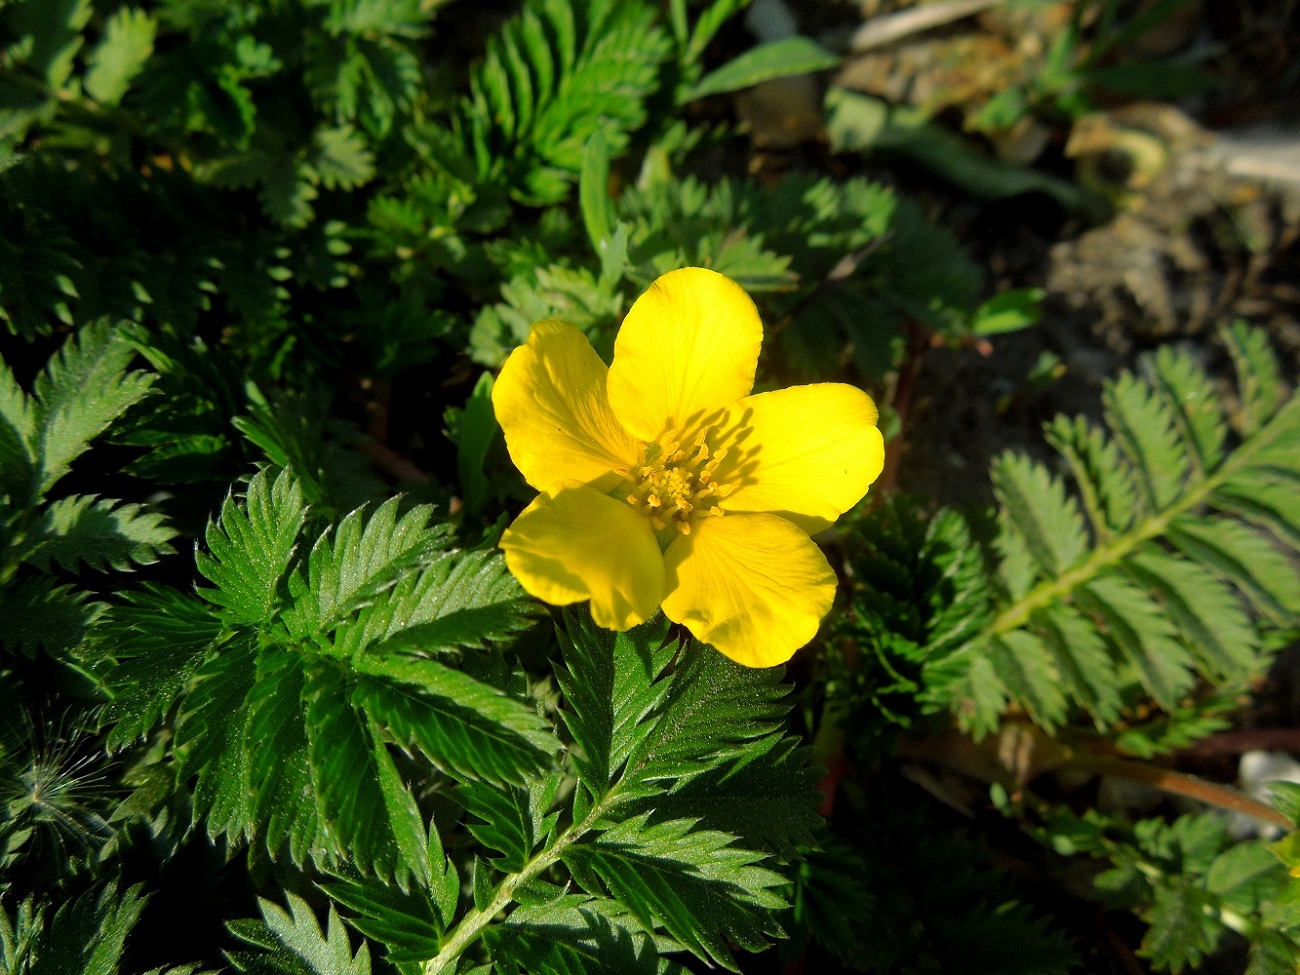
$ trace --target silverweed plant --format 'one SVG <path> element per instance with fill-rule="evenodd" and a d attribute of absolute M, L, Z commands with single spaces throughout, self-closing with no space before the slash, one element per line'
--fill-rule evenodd
<path fill-rule="evenodd" d="M 867 144 L 852 92 L 825 92 L 831 139 L 763 166 L 733 115 L 731 95 L 836 68 L 841 57 L 797 32 L 751 45 L 740 0 L 529 0 L 475 5 L 438 0 L 0 0 L 0 975 L 561 975 L 743 971 L 1054 973 L 1135 970 L 1294 973 L 1300 956 L 1300 786 L 1247 796 L 1211 761 L 1300 625 L 1300 411 L 1270 334 L 1249 322 L 1223 322 L 1209 354 L 1161 346 L 1105 382 L 1086 416 L 1050 418 L 1034 446 L 989 458 L 987 509 L 900 493 L 900 472 L 926 452 L 908 410 L 930 349 L 992 352 L 990 337 L 1036 324 L 1041 291 L 995 290 L 924 186 L 849 151 Z"/>

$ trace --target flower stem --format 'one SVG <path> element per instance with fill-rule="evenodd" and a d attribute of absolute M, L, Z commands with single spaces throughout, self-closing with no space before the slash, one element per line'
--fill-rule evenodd
<path fill-rule="evenodd" d="M 581 823 L 575 823 L 565 830 L 553 844 L 530 859 L 520 871 L 503 879 L 490 903 L 481 910 L 476 908 L 465 915 L 450 932 L 437 956 L 425 963 L 424 975 L 440 975 L 452 971 L 455 962 L 468 947 L 474 943 L 496 916 L 513 902 L 515 892 L 520 886 L 537 877 L 559 861 L 564 851 L 583 837 L 613 804 L 614 793 L 610 791 L 588 813 Z"/>

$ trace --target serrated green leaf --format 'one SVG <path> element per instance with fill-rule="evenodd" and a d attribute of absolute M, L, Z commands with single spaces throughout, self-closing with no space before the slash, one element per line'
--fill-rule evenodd
<path fill-rule="evenodd" d="M 1186 555 L 1200 562 L 1221 578 L 1241 588 L 1260 611 L 1285 625 L 1300 614 L 1300 580 L 1293 562 L 1269 540 L 1241 524 L 1224 520 L 1208 520 L 1186 517 L 1178 519 L 1171 525 L 1168 536 L 1171 542 Z"/>
<path fill-rule="evenodd" d="M 296 570 L 289 586 L 295 602 L 282 615 L 291 634 L 300 641 L 325 634 L 345 618 L 373 602 L 425 556 L 445 545 L 440 532 L 425 528 L 432 509 L 426 505 L 418 506 L 398 517 L 400 498 L 391 498 L 366 518 L 364 509 L 357 509 L 346 515 L 333 532 L 323 533 L 308 556 L 306 579 Z"/>
<path fill-rule="evenodd" d="M 1219 397 L 1205 372 L 1197 366 L 1188 354 L 1175 352 L 1172 346 L 1163 346 L 1152 360 L 1153 382 L 1176 421 L 1178 431 L 1184 443 L 1190 447 L 1189 454 L 1198 473 L 1203 475 L 1215 469 L 1223 459 L 1223 447 L 1227 429 L 1224 415 L 1219 403 Z"/>
<path fill-rule="evenodd" d="M 1024 704 L 1034 722 L 1049 730 L 1061 724 L 1066 715 L 1066 702 L 1061 689 L 1061 679 L 1053 657 L 1041 639 L 1026 630 L 1016 630 L 992 639 L 987 646 L 993 665 L 1002 681 L 1017 700 Z"/>
<path fill-rule="evenodd" d="M 117 330 L 102 322 L 82 329 L 68 340 L 34 383 L 35 417 L 33 450 L 39 470 L 36 491 L 41 497 L 66 474 L 72 461 L 86 450 L 91 442 L 127 409 L 148 394 L 155 377 L 141 371 L 127 372 L 127 366 L 136 352 Z"/>
<path fill-rule="evenodd" d="M 1145 588 L 1155 593 L 1196 654 L 1204 671 L 1220 680 L 1226 680 L 1232 675 L 1250 672 L 1258 667 L 1258 638 L 1250 619 L 1231 590 L 1217 581 L 1211 573 L 1192 562 L 1170 556 L 1161 550 L 1149 546 L 1131 556 L 1125 565 L 1125 571 Z"/>
<path fill-rule="evenodd" d="M 1132 470 L 1115 442 L 1083 417 L 1068 418 L 1058 415 L 1046 428 L 1047 439 L 1067 460 L 1079 489 L 1083 504 L 1098 538 L 1105 539 L 1115 532 L 1124 532 L 1132 525 L 1136 512 L 1136 489 Z"/>
<path fill-rule="evenodd" d="M 678 101 L 682 104 L 712 95 L 735 91 L 774 79 L 817 72 L 838 66 L 841 59 L 822 47 L 809 37 L 795 35 L 758 45 L 711 72 L 689 89 Z"/>
<path fill-rule="evenodd" d="M 84 83 L 86 93 L 104 105 L 117 105 L 152 53 L 157 26 L 156 22 L 146 12 L 122 6 L 105 21 L 103 35 L 89 57 Z"/>
<path fill-rule="evenodd" d="M 99 614 L 105 607 L 103 603 L 93 601 L 87 593 L 79 591 L 70 586 L 56 586 L 53 580 L 45 577 L 34 577 L 0 588 L 0 617 L 5 621 L 0 630 L 0 646 L 33 657 L 42 650 L 55 657 L 61 657 L 80 646 Z"/>
<path fill-rule="evenodd" d="M 1278 540 L 1296 549 L 1300 549 L 1300 473 L 1264 466 L 1239 472 L 1215 489 L 1209 500 L 1214 507 L 1272 532 Z"/>
<path fill-rule="evenodd" d="M 106 716 L 114 723 L 106 744 L 110 750 L 119 750 L 147 735 L 179 700 L 196 670 L 202 665 L 209 650 L 217 644 L 223 626 L 201 601 L 165 587 L 150 585 L 140 591 L 124 593 L 119 604 L 110 607 L 95 629 L 94 650 L 117 662 L 104 678 L 112 697 L 106 708 Z"/>
<path fill-rule="evenodd" d="M 661 616 L 621 634 L 595 626 L 588 616 L 567 611 L 561 633 L 566 669 L 557 668 L 556 677 L 564 694 L 567 708 L 560 714 L 578 749 L 571 757 L 580 774 L 580 787 L 601 795 L 621 769 L 639 736 L 639 725 L 658 709 L 669 689 L 669 682 L 659 680 L 676 651 L 676 646 L 665 644 L 669 623 Z"/>
<path fill-rule="evenodd" d="M 530 781 L 527 787 L 502 787 L 478 783 L 460 786 L 453 795 L 461 805 L 481 822 L 468 824 L 469 831 L 485 848 L 502 853 L 501 857 L 493 860 L 492 865 L 504 873 L 520 873 L 537 846 L 547 839 L 554 829 L 559 813 L 551 811 L 563 779 L 559 774 L 551 774 L 543 779 Z"/>
<path fill-rule="evenodd" d="M 1140 676 L 1143 684 L 1154 699 L 1167 710 L 1173 709 L 1181 696 L 1190 689 L 1194 681 L 1191 658 L 1184 646 L 1178 641 L 1172 624 L 1159 605 L 1142 590 L 1122 578 L 1102 575 L 1091 580 L 1075 594 L 1079 603 L 1100 620 L 1113 643 Z"/>
<path fill-rule="evenodd" d="M 1175 430 L 1173 418 L 1167 406 L 1142 382 L 1131 373 L 1124 373 L 1116 380 L 1107 384 L 1103 394 L 1107 423 L 1137 476 L 1141 495 L 1149 512 L 1163 510 L 1179 496 L 1190 467 L 1188 455 Z"/>
<path fill-rule="evenodd" d="M 387 806 L 380 787 L 374 744 L 367 721 L 350 706 L 348 683 L 337 669 L 326 664 L 310 667 L 303 691 L 312 781 L 326 829 L 339 851 L 362 870 L 375 870 L 381 877 L 391 875 L 396 851 L 393 829 L 387 817 Z"/>
<path fill-rule="evenodd" d="M 351 699 L 374 720 L 384 725 L 402 747 L 414 746 L 430 761 L 459 778 L 500 782 L 523 783 L 525 776 L 542 770 L 559 747 L 548 727 L 530 707 L 432 659 L 364 655 L 354 661 L 358 677 Z"/>
<path fill-rule="evenodd" d="M 1212 918 L 1213 902 L 1211 896 L 1188 878 L 1174 876 L 1156 889 L 1153 905 L 1143 916 L 1150 926 L 1137 953 L 1151 960 L 1152 964 L 1160 968 L 1178 971 L 1189 965 L 1195 965 L 1215 949 L 1220 928 Z"/>
<path fill-rule="evenodd" d="M 338 627 L 333 643 L 340 654 L 385 654 L 408 649 L 430 652 L 462 648 L 478 648 L 504 640 L 532 624 L 540 608 L 528 599 L 497 551 L 473 550 L 440 552 L 423 562 L 418 572 L 406 574 L 388 591 L 385 597 Z"/>
<path fill-rule="evenodd" d="M 363 934 L 383 944 L 390 959 L 396 963 L 423 961 L 434 957 L 441 948 L 441 935 L 455 917 L 460 891 L 457 870 L 444 854 L 436 828 L 430 824 L 422 868 L 413 870 L 413 875 L 428 878 L 427 884 L 415 883 L 406 891 L 373 878 L 362 877 L 353 871 L 332 870 L 334 881 L 320 884 L 330 897 L 347 907 L 352 914 L 349 922 Z"/>
<path fill-rule="evenodd" d="M 256 975 L 370 975 L 371 969 L 368 946 L 363 942 L 354 955 L 343 924 L 332 907 L 329 912 L 327 931 L 323 933 L 315 915 L 306 901 L 291 892 L 285 891 L 288 912 L 270 900 L 259 898 L 263 922 L 245 921 L 228 925 L 232 933 L 241 940 L 263 949 L 266 953 L 243 951 L 228 952 L 227 956 L 238 971 Z"/>
<path fill-rule="evenodd" d="M 79 975 L 118 975 L 126 940 L 139 919 L 148 898 L 141 893 L 143 885 L 139 883 L 121 891 L 116 882 L 111 882 L 97 891 L 90 891 L 62 904 L 37 935 L 30 968 L 14 969 L 15 975 L 58 975 L 75 972 Z"/>
<path fill-rule="evenodd" d="M 217 589 L 200 589 L 200 595 L 221 608 L 220 614 L 230 622 L 261 626 L 271 621 L 280 602 L 281 582 L 290 564 L 306 514 L 301 487 L 288 470 L 279 473 L 272 482 L 270 471 L 262 471 L 251 480 L 242 505 L 227 495 L 218 523 L 209 523 L 205 537 L 210 554 L 196 552 L 196 565 L 200 573 L 216 585 Z"/>
<path fill-rule="evenodd" d="M 31 527 L 24 560 L 47 572 L 54 562 L 69 572 L 77 572 L 81 564 L 94 571 L 105 572 L 111 569 L 121 572 L 131 571 L 136 565 L 152 565 L 161 556 L 175 552 L 169 542 L 178 533 L 164 523 L 163 515 L 135 504 L 89 495 L 72 495 L 58 500 L 44 509 Z"/>
<path fill-rule="evenodd" d="M 747 848 L 796 860 L 796 846 L 807 847 L 815 842 L 814 834 L 823 821 L 818 811 L 825 797 L 815 788 L 823 771 L 809 765 L 813 750 L 799 747 L 796 739 L 767 739 L 752 743 L 751 752 L 740 765 L 716 765 L 683 782 L 671 785 L 666 791 L 626 805 L 630 813 L 651 812 L 651 823 L 669 819 L 696 818 L 701 827 L 731 834 Z"/>
<path fill-rule="evenodd" d="M 1099 723 L 1108 724 L 1118 717 L 1121 705 L 1118 680 L 1104 641 L 1092 621 L 1085 618 L 1069 605 L 1060 603 L 1032 615 L 1031 625 L 1052 655 L 1069 693 L 1083 704 Z"/>
<path fill-rule="evenodd" d="M 1236 370 L 1237 384 L 1241 399 L 1240 412 L 1234 419 L 1235 425 L 1243 436 L 1252 436 L 1271 418 L 1283 401 L 1284 393 L 1277 360 L 1270 347 L 1267 333 L 1260 329 L 1252 329 L 1240 321 L 1220 331 L 1220 336 L 1227 347 Z"/>
<path fill-rule="evenodd" d="M 30 481 L 37 458 L 32 448 L 35 442 L 35 427 L 36 421 L 34 407 L 5 362 L 0 357 L 0 500 L 8 496 L 16 501 L 29 495 Z"/>
<path fill-rule="evenodd" d="M 653 937 L 641 930 L 635 919 L 614 901 L 580 895 L 567 895 L 556 901 L 540 907 L 522 907 L 514 911 L 504 923 L 487 929 L 484 936 L 497 970 L 518 975 L 549 973 L 556 975 L 685 975 L 686 969 L 659 956 Z"/>
<path fill-rule="evenodd" d="M 1089 551 L 1089 544 L 1080 515 L 1073 499 L 1066 495 L 1063 484 L 1042 466 L 1020 455 L 1004 454 L 995 461 L 990 473 L 1005 518 L 1009 519 L 1045 574 L 1051 577 L 1058 576 L 1078 563 Z"/>
<path fill-rule="evenodd" d="M 711 648 L 689 640 L 678 657 L 670 688 L 652 728 L 640 734 L 631 746 L 619 785 L 619 794 L 629 799 L 661 790 L 665 782 L 683 783 L 703 773 L 709 767 L 729 760 L 741 762 L 755 753 L 755 743 L 769 736 L 779 736 L 788 706 L 782 668 L 752 669 L 736 664 Z M 620 713 L 620 703 L 615 703 L 615 715 Z"/>
<path fill-rule="evenodd" d="M 348 125 L 335 128 L 321 128 L 315 132 L 313 138 L 315 151 L 312 157 L 312 166 L 321 184 L 327 189 L 354 189 L 370 181 L 375 176 L 375 158 L 364 138 Z"/>
<path fill-rule="evenodd" d="M 760 950 L 779 932 L 771 912 L 786 906 L 777 890 L 785 886 L 785 878 L 761 865 L 762 855 L 733 846 L 734 838 L 714 831 L 693 829 L 693 821 L 670 821 L 651 826 L 644 815 L 628 819 L 587 842 L 571 845 L 561 856 L 582 889 L 601 896 L 606 890 L 645 925 L 662 925 L 669 934 L 703 960 L 737 971 L 728 943 L 749 950 Z"/>

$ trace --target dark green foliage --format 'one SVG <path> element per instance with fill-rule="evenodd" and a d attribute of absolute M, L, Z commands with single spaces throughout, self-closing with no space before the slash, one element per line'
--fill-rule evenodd
<path fill-rule="evenodd" d="M 1021 900 L 1021 893 L 1004 872 L 991 866 L 988 850 L 950 826 L 940 825 L 909 789 L 893 790 L 878 788 L 869 794 L 851 796 L 854 825 L 845 831 L 853 846 L 832 840 L 821 855 L 812 855 L 800 868 L 794 908 L 810 936 L 856 972 L 905 973 L 960 970 L 1001 975 L 1063 973 L 1074 970 L 1077 960 L 1067 938 Z"/>
<path fill-rule="evenodd" d="M 118 328 L 99 322 L 70 337 L 26 392 L 3 360 L 0 364 L 0 584 L 0 604 L 7 618 L 0 646 L 30 656 L 41 650 L 59 657 L 75 648 L 102 607 L 83 592 L 58 582 L 59 577 L 88 570 L 125 572 L 172 552 L 170 541 L 175 534 L 160 515 L 137 504 L 79 494 L 51 495 L 74 463 L 127 410 L 148 395 L 154 377 L 145 372 L 128 370 L 135 353 Z"/>

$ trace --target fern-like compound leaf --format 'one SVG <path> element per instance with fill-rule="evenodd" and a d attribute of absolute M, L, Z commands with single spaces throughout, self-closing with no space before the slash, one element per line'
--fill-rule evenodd
<path fill-rule="evenodd" d="M 961 647 L 933 656 L 926 664 L 927 700 L 948 703 L 967 726 L 984 732 L 995 726 L 999 711 L 1015 700 L 1041 725 L 1055 727 L 1078 705 L 1102 728 L 1124 718 L 1125 708 L 1145 693 L 1171 716 L 1185 714 L 1184 700 L 1201 677 L 1221 686 L 1240 686 L 1264 666 L 1260 635 L 1247 606 L 1274 626 L 1287 627 L 1300 620 L 1300 575 L 1296 567 L 1300 524 L 1300 400 L 1284 401 L 1279 368 L 1261 333 L 1234 326 L 1224 336 L 1238 366 L 1242 410 L 1230 421 L 1207 375 L 1188 355 L 1166 349 L 1144 361 L 1143 374 L 1123 374 L 1104 390 L 1106 428 L 1059 417 L 1048 426 L 1048 439 L 1062 453 L 1079 498 L 1041 466 L 1009 454 L 996 461 L 991 473 L 1001 507 L 997 545 L 1004 591 L 1001 612 Z"/>

